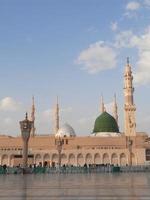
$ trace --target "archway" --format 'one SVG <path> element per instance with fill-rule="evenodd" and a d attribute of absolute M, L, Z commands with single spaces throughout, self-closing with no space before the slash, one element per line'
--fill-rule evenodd
<path fill-rule="evenodd" d="M 75 165 L 75 155 L 74 154 L 70 154 L 69 156 L 68 163 L 71 165 Z"/>
<path fill-rule="evenodd" d="M 92 164 L 93 163 L 92 160 L 92 156 L 89 152 L 86 156 L 85 161 L 86 164 Z"/>
<path fill-rule="evenodd" d="M 63 165 L 66 164 L 64 165 L 69 164 L 67 162 L 67 158 L 66 154 L 62 154 L 61 157 L 61 165 Z"/>
<path fill-rule="evenodd" d="M 116 153 L 113 153 L 111 157 L 111 164 L 116 165 L 118 164 L 118 157 Z"/>
<path fill-rule="evenodd" d="M 110 164 L 109 155 L 106 153 L 104 153 L 103 156 L 103 164 Z"/>
<path fill-rule="evenodd" d="M 82 154 L 78 154 L 77 159 L 77 163 L 79 166 L 83 166 L 84 164 L 84 159 Z"/>
<path fill-rule="evenodd" d="M 56 166 L 54 165 L 58 164 L 58 154 L 53 154 L 52 157 L 52 166 Z"/>
<path fill-rule="evenodd" d="M 125 154 L 123 152 L 120 156 L 120 164 L 121 166 L 125 166 L 127 163 L 127 159 Z"/>
<path fill-rule="evenodd" d="M 43 165 L 45 166 L 49 166 L 50 164 L 50 155 L 49 154 L 45 154 L 43 158 Z"/>
<path fill-rule="evenodd" d="M 3 155 L 2 158 L 1 162 L 3 166 L 4 165 L 8 165 L 8 155 Z"/>
<path fill-rule="evenodd" d="M 35 157 L 35 164 L 38 165 L 42 165 L 42 156 L 39 154 L 38 153 Z"/>
<path fill-rule="evenodd" d="M 10 167 L 13 167 L 15 165 L 14 160 L 14 155 L 11 155 L 10 158 Z"/>
<path fill-rule="evenodd" d="M 94 156 L 94 163 L 97 164 L 101 164 L 100 154 L 98 153 L 97 152 Z"/>

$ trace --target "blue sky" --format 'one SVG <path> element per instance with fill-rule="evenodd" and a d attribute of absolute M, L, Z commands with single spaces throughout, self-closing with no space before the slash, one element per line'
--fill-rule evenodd
<path fill-rule="evenodd" d="M 1 0 L 0 3 L 0 118 L 1 122 L 0 127 L 0 132 L 13 135 L 16 135 L 20 133 L 18 121 L 23 119 L 25 111 L 28 111 L 30 115 L 32 95 L 35 95 L 36 111 L 36 127 L 39 134 L 51 133 L 52 129 L 52 108 L 54 107 L 57 94 L 59 97 L 61 111 L 60 115 L 61 123 L 67 122 L 71 124 L 78 135 L 87 135 L 92 131 L 95 119 L 99 114 L 100 95 L 103 93 L 104 98 L 108 112 L 110 112 L 114 94 L 116 91 L 119 110 L 119 125 L 122 132 L 123 128 L 123 74 L 126 57 L 129 55 L 135 79 L 135 103 L 137 107 L 137 130 L 149 132 L 150 122 L 150 111 L 149 107 L 150 97 L 149 91 L 150 87 L 150 6 L 150 0 L 137 1 L 115 0 L 45 0 Z"/>

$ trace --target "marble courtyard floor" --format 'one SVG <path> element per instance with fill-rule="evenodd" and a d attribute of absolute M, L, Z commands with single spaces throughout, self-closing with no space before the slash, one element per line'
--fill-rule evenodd
<path fill-rule="evenodd" d="M 150 173 L 116 173 L 112 174 L 108 173 L 103 174 L 102 173 L 98 174 L 50 174 L 28 175 L 0 175 L 0 200 L 100 200 L 150 200 Z"/>

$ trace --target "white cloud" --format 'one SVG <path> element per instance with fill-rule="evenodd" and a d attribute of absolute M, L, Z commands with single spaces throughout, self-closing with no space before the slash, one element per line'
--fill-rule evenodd
<path fill-rule="evenodd" d="M 15 111 L 19 109 L 21 105 L 22 104 L 18 102 L 11 97 L 7 97 L 3 98 L 0 102 L 0 110 L 7 111 Z"/>
<path fill-rule="evenodd" d="M 89 123 L 89 118 L 83 118 L 85 117 L 81 118 L 78 120 L 78 123 L 81 125 L 85 125 L 88 121 Z"/>
<path fill-rule="evenodd" d="M 146 7 L 150 7 L 150 0 L 144 0 L 144 4 Z"/>
<path fill-rule="evenodd" d="M 149 83 L 150 83 L 150 27 L 146 29 L 145 33 L 140 36 L 133 36 L 132 41 L 131 39 L 132 45 L 133 45 L 138 49 L 139 59 L 138 57 L 137 66 L 137 70 L 134 75 L 136 85 L 143 85 Z"/>
<path fill-rule="evenodd" d="M 139 3 L 135 1 L 133 1 L 129 2 L 126 6 L 126 10 L 133 11 L 138 10 L 140 7 L 140 3 Z"/>
<path fill-rule="evenodd" d="M 129 1 L 131 2 L 127 3 L 126 8 L 126 10 L 124 14 L 122 15 L 128 18 L 137 18 L 138 16 L 137 17 L 137 12 L 142 6 L 139 2 L 135 1 Z"/>
<path fill-rule="evenodd" d="M 116 22 L 112 22 L 110 26 L 110 27 L 112 31 L 116 31 L 118 28 L 118 23 Z"/>
<path fill-rule="evenodd" d="M 148 51 L 149 53 L 150 49 L 150 27 L 148 27 L 142 35 L 138 36 L 134 35 L 131 40 L 131 41 L 132 46 L 137 46 L 137 48 L 141 51 L 139 52 Z"/>
<path fill-rule="evenodd" d="M 53 110 L 52 109 L 48 109 L 44 111 L 43 110 L 42 115 L 43 117 L 48 118 L 52 116 L 53 114 Z"/>
<path fill-rule="evenodd" d="M 84 67 L 80 68 L 89 72 L 87 73 L 94 74 L 104 70 L 111 69 L 115 67 L 116 67 L 116 59 L 117 55 L 114 49 L 103 43 L 105 42 L 101 41 L 90 45 L 87 49 L 83 50 L 78 57 L 77 62 L 77 63 L 82 65 Z"/>
<path fill-rule="evenodd" d="M 104 105 L 106 109 L 106 110 L 108 113 L 112 113 L 113 109 L 114 102 L 111 102 Z"/>
<path fill-rule="evenodd" d="M 150 83 L 150 51 L 144 51 L 140 53 L 138 62 L 137 63 L 137 70 L 134 75 L 135 84 L 140 85 L 144 85 Z"/>
<path fill-rule="evenodd" d="M 136 48 L 138 51 L 138 59 L 136 65 L 137 69 L 134 75 L 134 80 L 137 85 L 143 85 L 149 83 L 150 83 L 150 27 L 148 27 L 143 34 L 139 35 L 134 35 L 132 31 L 128 30 L 129 31 L 124 31 L 117 34 L 115 41 L 114 46 L 118 48 Z"/>
<path fill-rule="evenodd" d="M 126 30 L 128 31 L 123 31 L 117 34 L 115 40 L 114 46 L 117 48 L 122 48 L 126 47 L 127 48 L 133 47 L 133 45 L 131 41 L 133 38 L 133 34 L 131 30 Z"/>
<path fill-rule="evenodd" d="M 88 128 L 86 127 L 89 126 L 89 129 L 90 131 L 93 126 L 95 120 L 97 116 L 97 114 L 95 114 L 95 115 L 87 117 L 82 117 L 79 119 L 78 119 L 77 123 L 82 127 Z"/>
<path fill-rule="evenodd" d="M 53 109 L 48 109 L 42 112 L 42 115 L 43 117 L 48 119 L 49 118 L 54 117 L 55 111 L 54 107 Z M 60 114 L 63 113 L 68 113 L 72 112 L 72 107 L 67 107 L 65 108 L 61 108 L 60 110 Z"/>
<path fill-rule="evenodd" d="M 64 113 L 68 113 L 72 112 L 72 107 L 68 107 L 60 109 L 60 112 Z"/>
<path fill-rule="evenodd" d="M 80 125 L 84 125 L 83 126 L 88 124 L 92 122 L 90 121 L 93 121 L 93 117 L 83 117 L 79 119 L 78 122 Z"/>
<path fill-rule="evenodd" d="M 13 121 L 10 117 L 5 118 L 3 119 L 4 123 L 4 124 L 9 125 L 11 125 Z"/>
<path fill-rule="evenodd" d="M 114 68 L 116 66 L 117 50 L 123 48 L 133 48 L 137 50 L 138 54 L 137 63 L 136 61 L 135 67 L 136 65 L 136 70 L 134 74 L 134 81 L 136 85 L 140 85 L 149 84 L 150 82 L 150 27 L 148 27 L 143 33 L 139 35 L 135 34 L 130 30 L 127 30 L 117 33 L 113 44 L 112 47 L 103 42 L 99 42 L 92 44 L 86 49 L 81 52 L 77 60 L 78 64 L 81 64 L 83 69 L 87 71 L 92 74 L 100 72 L 100 71 Z"/>

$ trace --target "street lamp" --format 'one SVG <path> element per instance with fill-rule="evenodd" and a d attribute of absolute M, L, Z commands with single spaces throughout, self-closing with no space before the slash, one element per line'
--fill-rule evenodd
<path fill-rule="evenodd" d="M 32 127 L 33 122 L 28 120 L 28 116 L 26 112 L 26 115 L 25 120 L 19 122 L 20 124 L 21 134 L 23 142 L 23 168 L 24 170 L 27 166 L 28 156 L 28 143 L 30 136 L 30 134 Z"/>
<path fill-rule="evenodd" d="M 61 155 L 63 144 L 63 138 L 62 140 L 61 136 L 56 136 L 55 138 L 55 142 L 58 153 L 58 164 L 60 170 L 61 164 Z"/>

